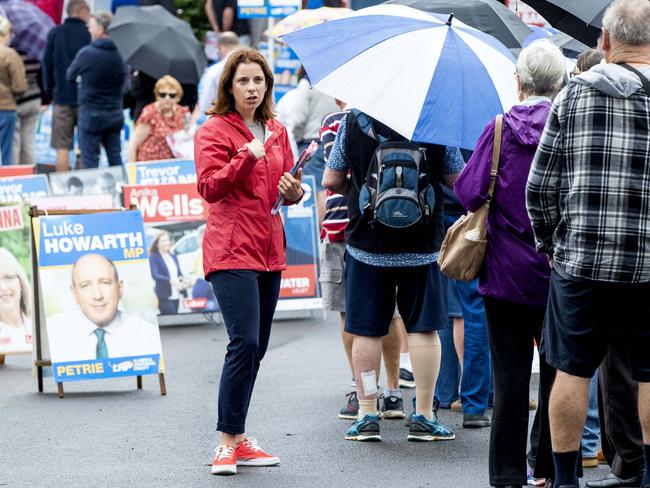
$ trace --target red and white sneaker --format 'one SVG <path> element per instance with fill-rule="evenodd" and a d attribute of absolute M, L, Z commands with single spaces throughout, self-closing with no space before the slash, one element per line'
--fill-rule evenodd
<path fill-rule="evenodd" d="M 262 451 L 254 437 L 248 437 L 245 441 L 238 444 L 235 449 L 235 453 L 237 461 L 237 465 L 244 466 L 273 466 L 279 464 L 280 460 L 278 457 L 272 456 Z"/>
<path fill-rule="evenodd" d="M 220 445 L 215 450 L 215 457 L 212 464 L 211 469 L 212 474 L 219 475 L 233 475 L 237 473 L 237 458 L 235 452 L 235 448 L 225 445 Z"/>

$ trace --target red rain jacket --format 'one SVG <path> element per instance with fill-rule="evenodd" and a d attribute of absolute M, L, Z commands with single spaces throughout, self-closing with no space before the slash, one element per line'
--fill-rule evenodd
<path fill-rule="evenodd" d="M 203 264 L 205 277 L 214 271 L 240 269 L 262 271 L 280 271 L 286 268 L 285 237 L 280 213 L 271 217 L 271 210 L 278 194 L 277 184 L 283 173 L 290 170 L 294 162 L 285 126 L 273 119 L 266 122 L 266 129 L 270 134 L 264 144 L 266 156 L 258 160 L 243 145 L 253 140 L 253 135 L 236 111 L 223 116 L 211 116 L 198 130 L 195 141 L 195 161 L 197 172 L 199 194 L 210 204 L 206 230 L 203 241 Z"/>

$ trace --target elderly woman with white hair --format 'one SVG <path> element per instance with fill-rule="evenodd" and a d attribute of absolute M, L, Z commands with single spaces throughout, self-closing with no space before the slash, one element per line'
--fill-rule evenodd
<path fill-rule="evenodd" d="M 489 122 L 480 138 L 472 157 L 455 184 L 455 192 L 466 210 L 475 212 L 488 200 L 493 149 L 496 136 L 501 138 L 499 166 L 488 218 L 488 247 L 479 278 L 479 292 L 484 296 L 495 388 L 495 393 L 489 456 L 489 478 L 492 486 L 519 487 L 527 484 L 526 453 L 528 426 L 529 388 L 534 342 L 540 343 L 548 292 L 550 267 L 546 257 L 536 252 L 533 230 L 527 214 L 525 192 L 528 174 L 551 107 L 551 100 L 561 88 L 566 77 L 564 58 L 558 48 L 547 42 L 536 42 L 522 51 L 518 60 L 515 73 L 520 103 L 502 116 L 502 134 L 495 134 L 496 120 Z M 542 360 L 540 386 L 541 391 L 547 391 L 554 372 Z M 537 455 L 550 460 L 550 440 L 540 439 Z M 541 436 L 548 435 L 548 424 L 539 430 Z M 544 395 L 539 395 L 544 405 Z"/>

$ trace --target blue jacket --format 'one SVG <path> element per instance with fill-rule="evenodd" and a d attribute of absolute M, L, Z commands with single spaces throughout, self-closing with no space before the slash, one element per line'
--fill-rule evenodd
<path fill-rule="evenodd" d="M 116 109 L 122 110 L 124 86 L 127 73 L 127 68 L 112 40 L 108 38 L 100 38 L 80 50 L 66 72 L 68 81 L 73 82 L 81 75 L 81 83 L 78 95 L 79 106 L 105 110 Z"/>
<path fill-rule="evenodd" d="M 46 48 L 43 61 L 44 89 L 48 99 L 52 99 L 54 103 L 69 106 L 78 106 L 76 83 L 69 82 L 66 77 L 66 71 L 81 48 L 89 44 L 91 39 L 85 24 L 80 18 L 67 18 L 63 24 L 52 28 L 48 34 Z"/>
<path fill-rule="evenodd" d="M 162 257 L 158 252 L 153 252 L 149 258 L 152 275 L 155 282 L 155 293 L 159 299 L 166 299 L 171 295 L 172 291 L 170 281 L 170 273 Z M 178 259 L 175 254 L 171 254 L 173 260 L 177 268 L 179 277 L 182 276 Z"/>

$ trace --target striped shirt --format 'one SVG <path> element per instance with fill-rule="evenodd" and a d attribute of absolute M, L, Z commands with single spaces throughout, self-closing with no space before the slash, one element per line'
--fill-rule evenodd
<path fill-rule="evenodd" d="M 327 190 L 327 197 L 325 205 L 325 213 L 323 221 L 321 225 L 320 237 L 322 241 L 327 237 L 330 242 L 341 242 L 345 240 L 344 236 L 344 232 L 349 220 L 347 212 L 347 197 L 343 195 Z M 323 120 L 320 131 L 320 136 L 324 151 L 324 156 L 325 162 L 327 162 L 342 120 L 346 115 L 348 111 L 340 111 L 327 115 Z"/>

